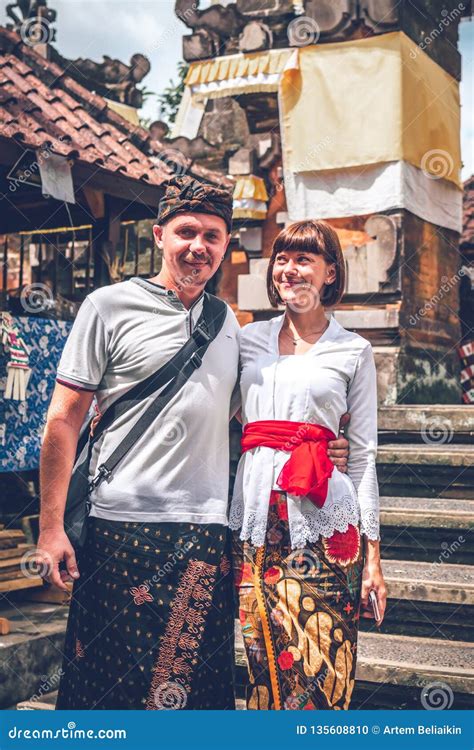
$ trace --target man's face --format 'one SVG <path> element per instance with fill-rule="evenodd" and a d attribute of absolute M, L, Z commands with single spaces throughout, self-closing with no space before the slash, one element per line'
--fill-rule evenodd
<path fill-rule="evenodd" d="M 162 270 L 168 274 L 178 288 L 203 287 L 217 270 L 225 254 L 230 238 L 225 221 L 221 217 L 203 213 L 183 213 L 171 218 L 163 225 L 154 225 L 153 230 L 156 243 L 163 253 L 163 265 Z"/>

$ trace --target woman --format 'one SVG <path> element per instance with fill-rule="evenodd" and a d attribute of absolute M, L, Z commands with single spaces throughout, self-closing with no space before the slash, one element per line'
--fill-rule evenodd
<path fill-rule="evenodd" d="M 248 709 L 348 709 L 354 685 L 359 615 L 373 618 L 368 591 L 375 590 L 382 622 L 387 599 L 380 561 L 378 488 L 375 463 L 377 434 L 376 372 L 370 344 L 360 336 L 344 329 L 334 318 L 326 319 L 325 308 L 335 306 L 342 297 L 345 279 L 343 255 L 336 232 L 322 221 L 301 221 L 286 228 L 275 238 L 266 283 L 272 305 L 285 304 L 285 313 L 268 321 L 253 323 L 243 328 L 241 342 L 242 454 L 238 467 L 229 522 L 234 531 L 236 584 L 239 592 L 240 616 L 250 672 Z M 351 416 L 346 432 L 349 442 L 348 475 L 338 472 L 327 455 L 327 443 L 337 435 L 340 418 L 347 411 Z"/>

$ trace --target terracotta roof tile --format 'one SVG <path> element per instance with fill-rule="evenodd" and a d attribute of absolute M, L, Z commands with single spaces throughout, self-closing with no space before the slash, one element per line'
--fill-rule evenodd
<path fill-rule="evenodd" d="M 48 89 L 51 93 L 54 98 L 58 98 L 70 111 L 76 112 L 77 110 L 81 110 L 85 113 L 85 110 L 81 102 L 75 99 L 71 96 L 65 91 L 58 87 L 53 87 L 52 89 Z"/>
<path fill-rule="evenodd" d="M 16 50 L 15 52 L 17 56 L 21 55 L 21 61 L 31 68 L 33 73 L 40 78 L 49 86 L 53 85 L 64 75 L 64 71 L 55 63 L 51 62 L 35 52 L 33 48 L 26 45 L 21 45 L 20 50 Z"/>
<path fill-rule="evenodd" d="M 172 160 L 168 153 L 170 146 L 151 140 L 149 132 L 139 125 L 134 125 L 110 108 L 104 98 L 90 91 L 72 78 L 68 71 L 42 57 L 32 48 L 22 44 L 19 35 L 0 27 L 0 119 L 3 138 L 15 138 L 26 147 L 37 149 L 46 144 L 53 152 L 76 158 L 80 161 L 154 185 L 160 185 L 173 173 Z M 194 164 L 183 155 L 178 161 L 199 178 L 219 183 L 226 182 L 225 176 Z"/>
<path fill-rule="evenodd" d="M 105 111 L 108 106 L 104 98 L 88 90 L 72 78 L 66 75 L 61 80 L 61 88 L 65 90 L 75 98 L 79 98 L 86 107 L 87 109 L 92 110 L 99 114 Z"/>
<path fill-rule="evenodd" d="M 21 42 L 21 39 L 18 34 L 4 27 L 0 27 L 0 51 L 1 53 L 13 51 Z"/>
<path fill-rule="evenodd" d="M 76 155 L 79 161 L 97 165 L 110 172 L 124 174 L 134 179 L 157 185 L 161 184 L 172 172 L 164 166 L 158 168 L 142 149 L 149 143 L 149 133 L 142 127 L 133 125 L 109 108 L 105 99 L 89 91 L 76 81 L 57 65 L 43 58 L 30 47 L 22 44 L 19 36 L 0 27 L 0 121 L 2 125 L 2 137 L 18 139 L 25 147 L 37 149 L 46 144 L 53 152 L 68 156 Z"/>
<path fill-rule="evenodd" d="M 93 144 L 90 144 L 85 147 L 81 149 L 81 156 L 83 161 L 94 164 L 105 164 L 104 156 L 101 152 L 97 150 Z"/>

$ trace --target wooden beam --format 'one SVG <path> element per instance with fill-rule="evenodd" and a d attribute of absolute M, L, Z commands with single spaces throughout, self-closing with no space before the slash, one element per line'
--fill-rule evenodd
<path fill-rule="evenodd" d="M 8 592 L 17 590 L 22 589 L 43 586 L 43 579 L 40 577 L 32 577 L 30 578 L 22 577 L 17 578 L 5 581 L 0 581 L 0 592 Z"/>
<path fill-rule="evenodd" d="M 92 165 L 77 162 L 72 169 L 75 190 L 81 189 L 86 185 L 97 190 L 101 190 L 107 195 L 123 199 L 129 203 L 152 210 L 156 216 L 159 202 L 164 193 L 164 186 L 151 185 L 145 182 L 133 179 L 120 172 L 112 173 Z M 146 218 L 150 218 L 148 211 Z"/>

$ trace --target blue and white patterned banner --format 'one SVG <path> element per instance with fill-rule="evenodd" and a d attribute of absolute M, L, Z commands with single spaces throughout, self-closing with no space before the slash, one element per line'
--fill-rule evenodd
<path fill-rule="evenodd" d="M 23 340 L 29 350 L 29 366 L 32 371 L 28 384 L 25 401 L 21 401 L 2 398 L 0 402 L 0 472 L 31 470 L 38 467 L 41 441 L 47 410 L 54 386 L 57 366 L 67 337 L 72 326 L 72 322 L 35 317 L 13 317 L 13 324 L 18 334 Z M 0 389 L 4 392 L 7 375 L 8 351 L 0 346 Z"/>

